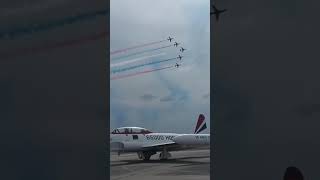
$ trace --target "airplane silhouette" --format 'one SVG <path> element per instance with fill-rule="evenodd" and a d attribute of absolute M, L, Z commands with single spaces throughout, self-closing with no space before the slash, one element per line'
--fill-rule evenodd
<path fill-rule="evenodd" d="M 186 50 L 186 48 L 185 50 L 182 46 L 180 50 L 182 52 Z"/>
<path fill-rule="evenodd" d="M 176 67 L 178 68 L 180 66 L 177 62 L 175 66 Z"/>
<path fill-rule="evenodd" d="M 209 14 L 212 15 L 214 14 L 216 17 L 217 22 L 219 19 L 220 13 L 222 13 L 228 10 L 226 9 L 221 10 L 217 9 L 215 5 L 212 6 L 214 10 L 215 11 Z"/>
<path fill-rule="evenodd" d="M 183 56 L 178 55 L 180 56 L 176 57 L 179 58 L 181 60 Z"/>
<path fill-rule="evenodd" d="M 169 38 L 166 40 L 169 40 L 171 43 L 172 39 L 173 39 L 175 38 L 171 38 L 169 35 Z"/>
<path fill-rule="evenodd" d="M 174 45 L 175 46 L 177 47 L 179 44 L 180 43 L 175 42 Z"/>

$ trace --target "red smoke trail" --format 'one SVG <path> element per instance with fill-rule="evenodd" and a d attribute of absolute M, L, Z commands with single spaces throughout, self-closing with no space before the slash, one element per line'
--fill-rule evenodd
<path fill-rule="evenodd" d="M 121 76 L 117 76 L 110 79 L 112 80 L 115 80 L 124 78 L 129 77 L 135 76 L 148 73 L 156 71 L 158 71 L 166 69 L 172 68 L 175 66 L 169 66 L 161 68 L 150 70 L 148 70 L 144 71 L 131 74 Z"/>
<path fill-rule="evenodd" d="M 78 39 L 73 40 L 65 41 L 49 44 L 44 45 L 36 47 L 26 48 L 22 48 L 16 49 L 10 52 L 0 53 L 0 58 L 4 58 L 13 57 L 30 54 L 40 52 L 44 52 L 49 50 L 52 49 L 60 48 L 69 46 L 73 46 L 96 40 L 100 39 L 101 38 L 106 37 L 108 33 L 106 32 L 102 32 L 100 33 Z"/>
<path fill-rule="evenodd" d="M 147 46 L 160 43 L 165 41 L 167 40 L 160 40 L 162 41 L 158 41 L 144 44 L 131 47 L 123 49 L 117 50 L 110 52 L 111 56 L 113 54 L 115 54 L 127 51 L 129 50 L 138 48 Z"/>

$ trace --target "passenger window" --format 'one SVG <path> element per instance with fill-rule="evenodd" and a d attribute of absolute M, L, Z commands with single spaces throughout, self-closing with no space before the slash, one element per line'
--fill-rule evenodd
<path fill-rule="evenodd" d="M 133 140 L 137 140 L 138 139 L 138 135 L 131 135 L 133 136 Z"/>

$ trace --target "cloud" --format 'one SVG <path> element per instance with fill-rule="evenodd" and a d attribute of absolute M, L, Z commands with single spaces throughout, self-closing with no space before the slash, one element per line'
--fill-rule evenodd
<path fill-rule="evenodd" d="M 172 96 L 166 96 L 159 99 L 161 100 L 159 101 L 164 102 L 173 101 L 176 99 Z"/>
<path fill-rule="evenodd" d="M 145 56 L 153 55 L 157 53 L 166 53 L 165 57 L 152 57 L 147 61 L 154 61 L 176 57 L 180 54 L 183 56 L 181 67 L 158 71 L 116 81 L 111 82 L 112 90 L 110 97 L 110 103 L 112 111 L 110 119 L 112 126 L 126 126 L 131 125 L 142 126 L 157 131 L 190 132 L 192 133 L 194 129 L 193 125 L 200 112 L 207 113 L 207 123 L 209 123 L 210 105 L 210 101 L 203 101 L 202 95 L 210 90 L 210 46 L 209 42 L 210 36 L 209 31 L 210 27 L 209 16 L 209 0 L 196 1 L 190 0 L 178 0 L 174 3 L 169 0 L 158 1 L 140 0 L 138 5 L 130 0 L 111 0 L 111 35 L 110 43 L 111 49 L 121 49 L 146 43 L 161 40 L 171 36 L 184 47 L 188 50 L 182 53 L 178 50 L 181 48 L 172 47 L 156 52 L 146 54 Z M 176 63 L 172 61 L 168 62 L 144 67 L 136 71 L 142 71 L 146 69 L 159 68 L 165 66 L 173 65 Z M 129 64 L 121 62 L 112 62 L 117 63 L 129 65 Z M 130 58 L 142 58 L 140 56 Z M 142 51 L 142 48 L 135 51 Z M 172 128 L 168 130 L 168 125 Z M 168 41 L 163 44 L 169 44 Z"/>
<path fill-rule="evenodd" d="M 153 94 L 145 94 L 139 98 L 142 99 L 144 101 L 151 101 L 157 98 L 158 97 L 151 95 Z"/>

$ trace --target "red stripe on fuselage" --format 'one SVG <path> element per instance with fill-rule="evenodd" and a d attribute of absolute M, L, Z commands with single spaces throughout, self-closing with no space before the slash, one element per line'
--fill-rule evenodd
<path fill-rule="evenodd" d="M 151 132 L 140 133 L 142 132 L 138 133 L 132 132 L 133 133 L 130 132 L 128 133 L 110 133 L 113 134 L 127 134 L 125 135 L 130 134 L 150 134 Z"/>

